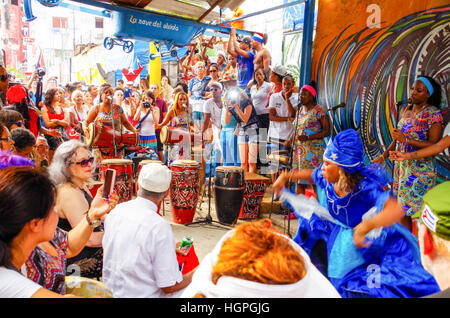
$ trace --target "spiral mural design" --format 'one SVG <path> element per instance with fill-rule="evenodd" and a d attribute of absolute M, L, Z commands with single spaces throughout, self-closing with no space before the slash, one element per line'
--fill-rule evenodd
<path fill-rule="evenodd" d="M 397 122 L 397 101 L 408 99 L 410 87 L 418 76 L 423 75 L 431 76 L 442 86 L 442 109 L 446 125 L 448 125 L 448 103 L 450 99 L 450 5 L 448 5 L 411 14 L 386 27 L 374 30 L 367 27 L 344 38 L 346 28 L 332 41 L 320 55 L 317 67 L 317 82 L 320 94 L 318 103 L 329 107 L 344 101 L 348 104 L 345 109 L 340 109 L 335 114 L 331 114 L 334 125 L 334 133 L 350 127 L 359 131 L 364 144 L 367 161 L 379 156 L 392 141 L 390 132 Z M 438 156 L 438 170 L 441 178 L 450 180 L 450 160 L 448 156 Z M 392 170 L 392 164 L 388 159 L 387 168 Z"/>

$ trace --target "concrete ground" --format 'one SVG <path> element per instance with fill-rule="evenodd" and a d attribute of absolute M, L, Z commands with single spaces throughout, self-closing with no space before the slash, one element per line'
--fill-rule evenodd
<path fill-rule="evenodd" d="M 193 239 L 196 253 L 200 261 L 212 250 L 223 235 L 233 227 L 220 224 L 217 222 L 186 225 L 182 224 L 176 224 L 172 218 L 170 202 L 169 198 L 166 198 L 164 206 L 160 209 L 163 216 L 171 225 L 177 242 L 182 240 L 186 236 L 191 236 Z M 261 206 L 259 218 L 270 218 L 274 226 L 282 233 L 288 234 L 288 227 L 291 237 L 295 235 L 298 226 L 297 219 L 293 219 L 288 222 L 284 215 L 274 213 L 280 210 L 280 201 L 271 202 L 272 191 L 270 185 L 266 190 Z M 208 213 L 208 198 L 207 192 L 203 198 L 202 203 L 197 205 L 197 210 L 193 222 L 204 220 Z M 213 221 L 218 221 L 215 205 L 214 197 L 212 195 L 210 209 L 210 214 Z M 244 220 L 238 219 L 234 227 L 244 222 L 248 222 L 253 220 Z M 269 212 L 272 204 L 272 213 Z"/>

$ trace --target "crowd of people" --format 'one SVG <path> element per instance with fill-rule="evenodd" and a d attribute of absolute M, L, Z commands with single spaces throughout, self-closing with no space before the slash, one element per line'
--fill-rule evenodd
<path fill-rule="evenodd" d="M 422 264 L 417 237 L 424 258 L 424 244 L 440 243 L 439 253 L 448 267 L 448 210 L 439 212 L 439 230 L 423 221 L 424 195 L 437 189 L 435 155 L 449 146 L 449 135 L 442 137 L 441 89 L 434 79 L 423 75 L 415 80 L 410 93 L 411 103 L 400 112 L 398 126 L 393 131 L 393 142 L 369 167 L 363 164 L 364 150 L 357 132 L 351 129 L 340 132 L 326 144 L 332 129 L 325 106 L 318 104 L 318 92 L 314 81 L 299 87 L 298 80 L 282 65 L 272 65 L 270 52 L 264 47 L 268 35 L 256 33 L 251 37 L 239 38 L 233 28 L 229 40 L 223 43 L 212 38 L 199 44 L 201 53 L 195 44 L 189 46 L 190 52 L 180 64 L 183 73 L 179 82 L 172 86 L 164 71 L 160 83 L 150 83 L 143 77 L 137 86 L 119 79 L 114 85 L 106 83 L 99 86 L 71 83 L 63 87 L 46 87 L 41 100 L 37 100 L 32 89 L 37 78 L 33 73 L 27 85 L 9 85 L 6 69 L 0 65 L 0 131 L 1 135 L 0 180 L 0 297 L 57 297 L 66 295 L 65 277 L 72 274 L 100 281 L 117 297 L 245 297 L 249 295 L 282 297 L 422 297 L 445 290 L 450 286 L 445 273 L 433 268 L 433 260 L 428 260 L 426 271 Z M 169 190 L 171 175 L 168 166 L 178 159 L 194 159 L 196 141 L 203 147 L 204 157 L 215 166 L 240 166 L 247 172 L 271 175 L 276 200 L 288 203 L 299 221 L 298 234 L 292 241 L 275 231 L 268 220 L 243 225 L 227 234 L 201 263 L 197 270 L 183 275 L 178 267 L 174 236 L 170 226 L 156 211 Z M 139 186 L 135 199 L 122 203 L 117 192 L 104 198 L 102 185 L 95 194 L 86 185 L 95 177 L 103 159 L 131 157 L 137 153 L 161 162 L 143 166 L 136 181 Z M 138 136 L 137 145 L 132 152 L 126 147 L 95 147 L 95 125 Z M 317 197 L 324 192 L 326 213 L 307 215 L 297 206 L 308 188 Z M 384 279 L 374 287 L 367 284 L 371 273 L 366 269 L 374 264 L 380 268 Z M 395 162 L 393 181 L 389 179 L 381 165 L 388 158 Z M 171 130 L 183 136 L 180 140 L 162 140 Z M 205 54 L 207 48 L 214 48 L 214 56 Z M 246 253 L 247 259 L 236 257 Z"/>

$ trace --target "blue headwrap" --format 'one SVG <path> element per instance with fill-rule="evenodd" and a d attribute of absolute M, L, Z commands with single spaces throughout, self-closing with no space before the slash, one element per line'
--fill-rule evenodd
<path fill-rule="evenodd" d="M 324 153 L 323 158 L 331 162 L 336 164 L 345 171 L 352 174 L 358 172 L 375 182 L 379 183 L 381 186 L 385 186 L 386 184 L 391 182 L 391 178 L 381 166 L 375 163 L 368 166 L 363 165 L 363 161 L 364 151 L 362 142 L 356 130 L 350 129 L 341 132 L 336 135 L 333 140 L 330 140 Z"/>
<path fill-rule="evenodd" d="M 431 95 L 429 96 L 433 95 L 434 91 L 433 85 L 431 83 L 427 78 L 423 77 L 420 77 L 416 79 L 416 81 L 420 81 L 427 87 L 428 93 Z"/>

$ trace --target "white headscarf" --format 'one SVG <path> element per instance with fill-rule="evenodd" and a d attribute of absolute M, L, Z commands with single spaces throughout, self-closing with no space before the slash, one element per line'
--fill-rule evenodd
<path fill-rule="evenodd" d="M 228 276 L 223 276 L 218 279 L 217 284 L 212 283 L 212 270 L 216 262 L 223 243 L 234 234 L 235 230 L 231 230 L 223 236 L 216 246 L 202 261 L 193 276 L 192 282 L 184 291 L 181 295 L 181 298 L 190 298 L 194 296 L 198 293 L 210 298 L 340 298 L 339 294 L 333 286 L 318 270 L 311 262 L 309 257 L 306 253 L 300 246 L 290 239 L 286 237 L 294 248 L 302 257 L 305 263 L 306 274 L 299 282 L 292 284 L 272 285 L 255 282 Z"/>

